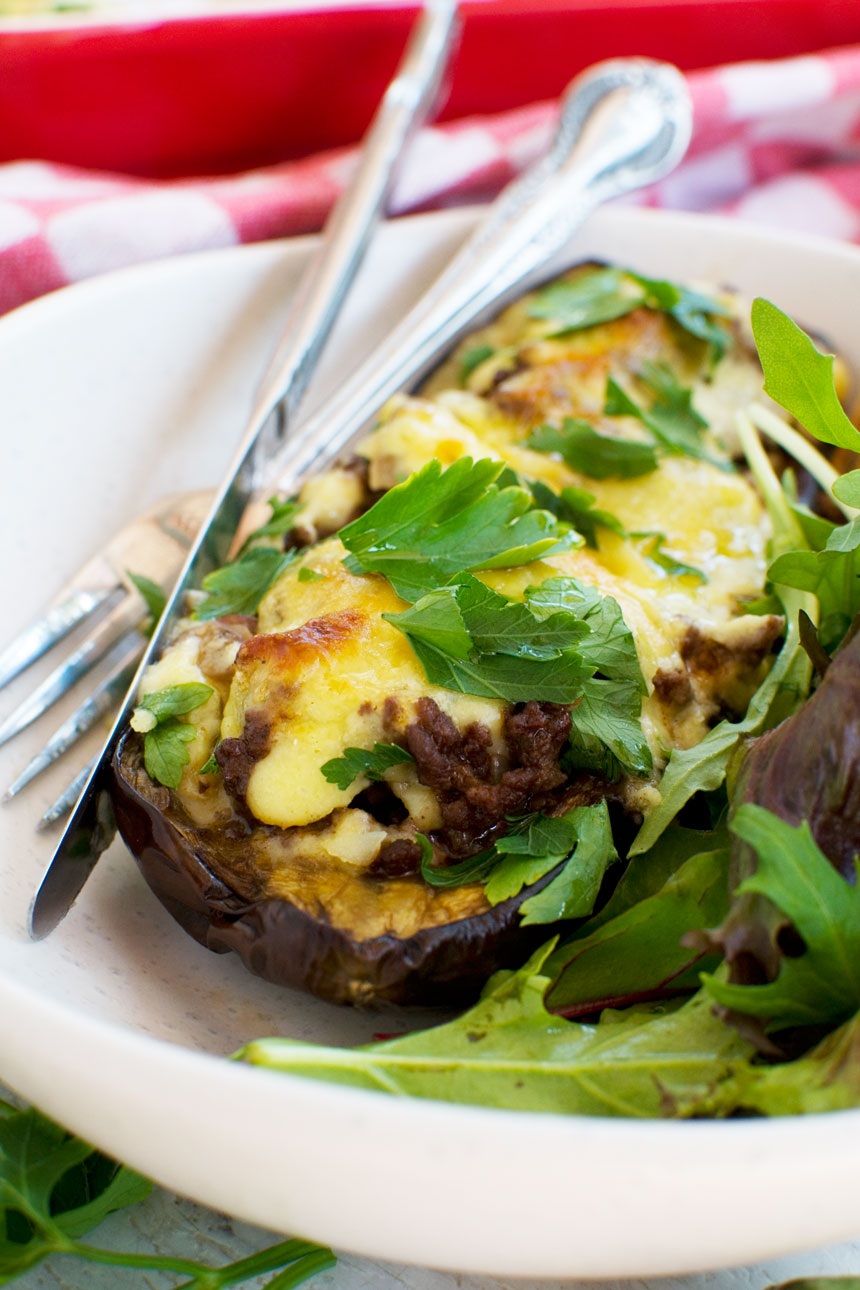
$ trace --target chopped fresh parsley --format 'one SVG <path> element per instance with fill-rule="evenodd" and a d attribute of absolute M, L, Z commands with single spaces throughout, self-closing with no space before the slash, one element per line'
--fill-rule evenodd
<path fill-rule="evenodd" d="M 608 478 L 635 478 L 656 470 L 658 463 L 653 444 L 598 432 L 589 422 L 566 417 L 561 428 L 549 425 L 538 427 L 526 441 L 526 446 L 540 452 L 558 453 L 571 468 L 591 478 L 602 480 Z"/>
<path fill-rule="evenodd" d="M 281 536 L 289 532 L 294 526 L 296 514 L 301 510 L 301 504 L 294 500 L 282 500 L 275 496 L 268 498 L 268 504 L 271 509 L 271 514 L 269 520 L 255 530 L 248 536 L 243 544 L 240 554 L 245 552 L 256 542 L 262 539 Z"/>
<path fill-rule="evenodd" d="M 530 480 L 527 484 L 540 507 L 551 512 L 582 535 L 588 546 L 598 548 L 597 527 L 603 527 L 621 536 L 625 535 L 624 527 L 614 514 L 596 505 L 596 496 L 585 489 L 572 486 L 564 487 L 558 494 L 542 481 Z"/>
<path fill-rule="evenodd" d="M 683 576 L 692 577 L 702 582 L 707 582 L 707 575 L 698 567 L 685 563 L 662 549 L 666 537 L 664 533 L 644 530 L 632 532 L 629 537 L 641 540 L 643 553 L 649 562 L 668 576 Z"/>
<path fill-rule="evenodd" d="M 547 319 L 556 325 L 549 334 L 556 336 L 617 319 L 641 307 L 665 312 L 689 334 L 711 345 L 716 358 L 723 357 L 731 337 L 720 319 L 730 317 L 730 311 L 719 302 L 699 292 L 666 280 L 652 279 L 621 268 L 600 266 L 579 273 L 574 277 L 550 284 L 537 294 L 529 310 L 530 317 Z"/>
<path fill-rule="evenodd" d="M 353 747 L 345 748 L 341 757 L 332 759 L 323 764 L 320 770 L 327 781 L 335 785 L 342 791 L 347 790 L 356 778 L 363 776 L 372 781 L 379 781 L 383 779 L 386 770 L 396 765 L 413 761 L 412 755 L 400 746 L 376 742 L 372 750 L 366 750 Z"/>
<path fill-rule="evenodd" d="M 325 581 L 325 575 L 314 569 L 308 566 L 302 566 L 298 571 L 297 576 L 297 580 L 302 583 L 307 583 Z"/>
<path fill-rule="evenodd" d="M 458 692 L 500 699 L 513 703 L 533 699 L 565 704 L 574 702 L 580 695 L 584 679 L 594 670 L 578 651 L 578 642 L 588 635 L 588 626 L 566 610 L 546 617 L 534 614 L 527 604 L 508 600 L 467 574 L 458 586 L 436 590 L 405 612 L 383 616 L 407 636 L 430 682 Z"/>
<path fill-rule="evenodd" d="M 570 547 L 574 539 L 551 513 L 535 508 L 533 495 L 524 487 L 497 485 L 505 466 L 490 459 L 460 458 L 444 471 L 438 459 L 430 462 L 403 483 L 392 488 L 362 516 L 341 530 L 340 537 L 349 552 L 343 563 L 352 573 L 377 572 L 386 575 L 399 596 L 412 603 L 468 571 L 519 566 Z"/>
<path fill-rule="evenodd" d="M 487 344 L 483 344 L 470 349 L 460 358 L 459 373 L 460 384 L 465 385 L 472 373 L 495 353 L 495 348 Z"/>
<path fill-rule="evenodd" d="M 213 692 L 212 687 L 202 683 L 191 682 L 170 687 L 144 695 L 140 700 L 131 720 L 132 728 L 144 734 L 144 763 L 150 778 L 170 788 L 177 788 L 190 755 L 184 746 L 195 737 L 196 729 L 193 724 L 179 721 L 179 717 L 192 711 L 206 702 Z"/>
<path fill-rule="evenodd" d="M 194 617 L 199 620 L 208 620 L 233 614 L 255 615 L 264 595 L 296 557 L 296 552 L 283 552 L 273 547 L 264 546 L 246 549 L 237 560 L 207 575 L 203 580 L 203 589 L 209 594 L 194 611 Z"/>
<path fill-rule="evenodd" d="M 653 435 L 666 452 L 686 455 L 701 459 L 709 459 L 701 440 L 701 434 L 708 424 L 692 405 L 692 392 L 678 383 L 668 366 L 662 364 L 644 363 L 639 378 L 646 387 L 653 392 L 654 398 L 649 408 L 644 408 L 635 402 L 617 383 L 612 377 L 608 377 L 604 410 L 607 415 L 616 416 L 628 415 L 638 418 Z"/>

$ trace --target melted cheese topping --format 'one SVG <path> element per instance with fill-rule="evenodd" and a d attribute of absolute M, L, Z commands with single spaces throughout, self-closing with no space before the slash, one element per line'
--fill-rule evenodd
<path fill-rule="evenodd" d="M 641 309 L 613 322 L 562 337 L 547 337 L 548 323 L 528 317 L 528 298 L 465 343 L 428 383 L 423 398 L 394 398 L 383 411 L 377 428 L 361 446 L 371 491 L 390 488 L 433 458 L 447 465 L 465 455 L 503 460 L 525 478 L 543 481 L 557 491 L 570 485 L 586 489 L 633 534 L 663 534 L 662 552 L 701 571 L 704 578 L 668 573 L 651 559 L 649 539 L 598 529 L 598 546 L 566 552 L 528 566 L 477 575 L 511 598 L 549 577 L 571 574 L 617 600 L 634 639 L 649 691 L 643 702 L 642 723 L 659 771 L 670 748 L 691 746 L 703 737 L 719 705 L 701 678 L 688 702 L 673 707 L 653 685 L 654 677 L 686 673 L 682 645 L 691 629 L 740 651 L 760 633 L 761 619 L 739 617 L 739 601 L 762 594 L 768 526 L 759 498 L 745 478 L 731 469 L 682 456 L 661 455 L 657 469 L 638 478 L 596 480 L 578 473 L 557 456 L 524 445 L 531 427 L 568 416 L 587 417 L 599 431 L 651 441 L 638 418 L 607 418 L 603 412 L 607 374 L 632 391 L 643 360 L 667 362 L 711 424 L 703 440 L 717 458 L 730 443 L 733 411 L 762 392 L 758 366 L 739 346 L 710 373 L 704 348 L 661 314 Z M 375 742 L 400 742 L 420 698 L 428 695 L 461 731 L 474 722 L 488 727 L 501 770 L 505 768 L 504 704 L 431 686 L 405 636 L 381 617 L 406 607 L 380 575 L 354 576 L 345 569 L 341 541 L 331 537 L 308 548 L 267 593 L 259 607 L 259 634 L 240 648 L 228 694 L 221 687 L 200 725 L 180 794 L 187 793 L 217 738 L 240 739 L 251 712 L 268 724 L 266 750 L 250 769 L 245 802 L 257 820 L 286 829 L 328 821 L 324 850 L 347 866 L 367 866 L 387 833 L 361 812 L 342 812 L 368 782 L 360 776 L 344 791 L 326 780 L 320 766 L 352 747 L 370 749 Z M 308 483 L 301 494 L 308 537 L 348 520 L 356 509 L 360 487 L 355 473 L 338 468 Z M 439 807 L 432 792 L 418 783 L 413 764 L 390 768 L 384 777 L 420 831 L 439 827 Z M 145 691 L 184 680 L 208 680 L 192 643 L 180 639 L 146 678 Z M 462 354 L 483 343 L 495 351 L 469 375 L 465 388 L 453 388 Z M 764 664 L 731 681 L 735 702 L 746 702 L 759 680 Z M 653 785 L 638 784 L 633 795 L 641 810 L 659 800 Z M 320 579 L 299 581 L 301 567 L 315 571 Z"/>

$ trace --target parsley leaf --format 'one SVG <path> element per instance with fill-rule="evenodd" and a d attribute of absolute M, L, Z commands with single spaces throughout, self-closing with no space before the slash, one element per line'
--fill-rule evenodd
<path fill-rule="evenodd" d="M 708 581 L 706 574 L 698 568 L 682 561 L 662 550 L 662 545 L 666 539 L 663 533 L 651 531 L 639 531 L 629 534 L 633 539 L 644 539 L 643 550 L 646 559 L 652 564 L 668 575 L 693 577 L 704 583 Z"/>
<path fill-rule="evenodd" d="M 597 528 L 602 526 L 621 536 L 625 535 L 625 528 L 614 514 L 596 505 L 597 498 L 586 489 L 572 486 L 563 487 L 559 494 L 540 480 L 528 480 L 527 484 L 538 506 L 553 513 L 563 522 L 568 524 L 585 538 L 587 545 L 598 548 Z"/>
<path fill-rule="evenodd" d="M 606 799 L 592 805 L 573 808 L 563 819 L 568 822 L 574 836 L 573 853 L 565 867 L 539 892 L 525 900 L 521 907 L 522 923 L 526 925 L 552 923 L 560 920 L 583 918 L 592 912 L 606 869 L 618 859 L 612 835 Z"/>
<path fill-rule="evenodd" d="M 709 977 L 703 979 L 711 996 L 724 1006 L 750 1016 L 767 1018 L 768 1029 L 842 1022 L 860 1009 L 860 886 L 850 886 L 819 849 L 806 821 L 796 828 L 760 806 L 747 803 L 738 808 L 731 824 L 732 831 L 757 851 L 758 869 L 738 886 L 738 893 L 754 892 L 771 900 L 792 922 L 804 945 L 802 954 L 782 957 L 778 979 L 764 985 L 734 985 Z"/>
<path fill-rule="evenodd" d="M 206 598 L 196 609 L 193 616 L 199 620 L 208 620 L 232 614 L 255 614 L 263 597 L 269 588 L 296 557 L 296 551 L 284 552 L 272 547 L 255 547 L 247 550 L 234 562 L 210 573 L 203 579 L 202 588 L 209 593 Z"/>
<path fill-rule="evenodd" d="M 612 597 L 603 595 L 592 585 L 567 576 L 549 578 L 538 586 L 526 589 L 526 598 L 530 609 L 539 616 L 551 615 L 559 611 L 568 612 L 585 623 L 589 633 L 583 648 L 594 668 L 609 680 L 631 682 L 643 696 L 647 690 L 636 651 L 634 637 L 624 618 L 619 604 Z"/>
<path fill-rule="evenodd" d="M 147 694 L 140 699 L 131 721 L 132 727 L 144 733 L 144 763 L 150 778 L 170 788 L 179 787 L 184 766 L 189 762 L 189 755 L 184 745 L 194 739 L 197 732 L 193 724 L 179 721 L 177 717 L 187 714 L 206 702 L 213 692 L 212 687 L 203 683 L 190 682 L 177 685 Z"/>
<path fill-rule="evenodd" d="M 809 433 L 826 443 L 860 452 L 860 434 L 844 411 L 833 384 L 833 356 L 822 354 L 807 335 L 786 315 L 771 302 L 758 297 L 752 304 L 752 329 L 765 377 L 764 391 L 800 422 Z"/>
<path fill-rule="evenodd" d="M 692 392 L 678 383 L 668 366 L 645 362 L 639 378 L 656 396 L 647 410 L 638 405 L 610 376 L 607 380 L 604 413 L 615 416 L 628 415 L 637 418 L 652 432 L 665 451 L 676 454 L 683 454 L 700 459 L 709 459 L 701 441 L 701 434 L 707 423 L 692 406 Z"/>
<path fill-rule="evenodd" d="M 551 284 L 538 293 L 529 310 L 530 317 L 547 318 L 558 326 L 548 334 L 557 336 L 619 318 L 641 307 L 666 312 L 688 333 L 712 346 L 717 360 L 725 353 L 730 339 L 728 331 L 717 319 L 730 316 L 730 311 L 717 301 L 697 291 L 666 280 L 651 279 L 628 270 L 612 267 L 599 266 L 578 274 L 574 277 Z"/>
<path fill-rule="evenodd" d="M 652 768 L 652 755 L 641 725 L 641 697 L 637 684 L 592 677 L 583 682 L 581 699 L 571 711 L 572 731 L 566 758 L 568 764 L 595 770 L 612 770 L 612 763 L 607 761 L 603 749 L 607 751 L 619 766 L 634 774 L 648 774 Z"/>
<path fill-rule="evenodd" d="M 297 580 L 302 583 L 306 583 L 317 582 L 325 580 L 325 575 L 314 569 L 308 566 L 302 566 L 298 571 Z"/>
<path fill-rule="evenodd" d="M 341 757 L 332 759 L 323 764 L 320 770 L 327 781 L 337 786 L 341 791 L 345 791 L 357 777 L 363 776 L 372 781 L 381 781 L 386 770 L 396 765 L 413 761 L 411 754 L 400 746 L 376 742 L 372 751 L 351 747 L 345 748 Z"/>
<path fill-rule="evenodd" d="M 139 700 L 137 707 L 150 711 L 159 723 L 169 718 L 187 714 L 207 701 L 213 692 L 212 687 L 204 683 L 190 682 L 176 685 L 146 694 Z"/>
<path fill-rule="evenodd" d="M 538 292 L 528 311 L 530 317 L 548 319 L 556 325 L 549 335 L 557 336 L 622 317 L 644 304 L 643 292 L 637 290 L 630 276 L 620 269 L 613 267 L 599 267 L 579 273 L 575 277 L 554 282 Z"/>
<path fill-rule="evenodd" d="M 464 457 L 443 471 L 440 461 L 433 460 L 401 484 L 390 489 L 365 514 L 341 530 L 340 537 L 350 553 L 343 562 L 352 573 L 379 572 L 387 577 L 400 597 L 412 603 L 467 571 L 518 566 L 569 547 L 573 540 L 552 514 L 534 508 L 534 499 L 528 490 L 517 486 L 499 487 L 497 481 L 505 468 L 502 462 Z"/>
<path fill-rule="evenodd" d="M 460 358 L 459 371 L 460 384 L 465 385 L 472 373 L 483 363 L 495 353 L 495 348 L 487 344 L 483 344 L 470 349 Z"/>
<path fill-rule="evenodd" d="M 583 681 L 594 669 L 577 651 L 577 643 L 588 635 L 588 626 L 568 611 L 546 615 L 534 615 L 527 604 L 511 601 L 483 585 L 477 578 L 467 576 L 457 587 L 439 589 L 418 601 L 412 608 L 398 614 L 385 614 L 384 618 L 407 636 L 430 682 L 458 692 L 518 702 L 532 699 L 571 704 L 580 694 Z"/>
<path fill-rule="evenodd" d="M 272 496 L 267 500 L 272 512 L 269 520 L 248 535 L 241 549 L 240 556 L 255 542 L 262 538 L 280 536 L 290 531 L 294 526 L 295 517 L 301 509 L 301 504 L 294 500 L 281 500 L 276 496 Z"/>
<path fill-rule="evenodd" d="M 144 758 L 145 766 L 150 778 L 170 788 L 177 788 L 181 780 L 183 768 L 189 762 L 189 755 L 184 745 L 194 739 L 197 731 L 192 724 L 179 722 L 176 718 L 169 718 L 145 734 L 144 743 Z"/>
<path fill-rule="evenodd" d="M 600 433 L 589 422 L 566 417 L 561 428 L 545 425 L 535 430 L 526 441 L 526 446 L 540 452 L 549 453 L 557 452 L 570 468 L 594 479 L 619 478 L 635 478 L 657 469 L 658 461 L 652 444 Z"/>

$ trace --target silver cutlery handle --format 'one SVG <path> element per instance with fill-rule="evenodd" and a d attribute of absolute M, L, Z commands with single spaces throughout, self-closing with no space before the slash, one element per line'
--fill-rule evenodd
<path fill-rule="evenodd" d="M 659 179 L 679 161 L 689 143 L 692 113 L 684 78 L 672 66 L 643 59 L 605 61 L 575 80 L 564 99 L 554 142 L 548 153 L 506 189 L 424 297 L 324 408 L 292 430 L 285 447 L 267 464 L 266 480 L 291 490 L 313 470 L 334 459 L 392 395 L 423 376 L 462 333 L 490 309 L 499 307 L 534 272 L 556 255 L 587 216 L 601 203 Z"/>

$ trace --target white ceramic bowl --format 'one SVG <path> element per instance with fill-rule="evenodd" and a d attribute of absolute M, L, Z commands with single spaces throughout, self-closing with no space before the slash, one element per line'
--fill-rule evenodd
<path fill-rule="evenodd" d="M 213 956 L 186 937 L 153 898 L 121 843 L 106 853 L 70 916 L 48 940 L 31 944 L 26 929 L 29 903 L 51 851 L 51 839 L 34 834 L 33 824 L 64 780 L 57 770 L 3 809 L 0 824 L 0 1078 L 75 1131 L 176 1190 L 243 1218 L 375 1257 L 467 1271 L 539 1277 L 665 1274 L 743 1262 L 850 1237 L 860 1231 L 856 1183 L 860 1111 L 808 1118 L 720 1123 L 633 1122 L 505 1112 L 394 1098 L 288 1078 L 222 1060 L 245 1040 L 275 1033 L 349 1045 L 427 1018 L 349 1013 L 255 980 L 232 958 Z M 170 491 L 213 482 L 224 465 L 309 245 L 298 241 L 206 254 L 127 271 L 49 296 L 0 321 L 0 513 L 3 517 L 3 634 L 12 634 L 122 519 Z M 621 209 L 596 216 L 570 247 L 565 261 L 591 255 L 617 260 L 656 276 L 710 279 L 769 296 L 809 325 L 829 334 L 860 372 L 860 252 L 841 245 L 769 234 L 719 220 Z M 310 394 L 315 403 L 347 363 L 370 351 L 390 319 L 414 297 L 468 229 L 474 215 L 458 212 L 399 222 L 383 230 Z M 0 753 L 0 783 L 6 783 L 46 736 L 42 725 Z M 28 686 L 21 680 L 3 710 Z"/>

